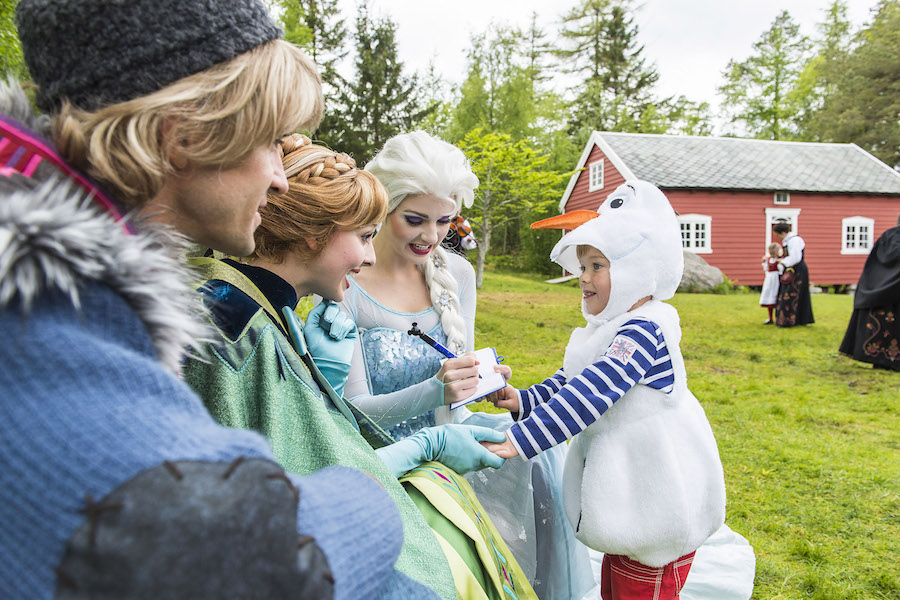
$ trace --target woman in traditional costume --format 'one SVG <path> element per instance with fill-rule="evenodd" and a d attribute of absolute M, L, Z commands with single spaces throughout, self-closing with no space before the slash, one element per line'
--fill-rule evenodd
<path fill-rule="evenodd" d="M 843 341 L 838 351 L 859 361 L 873 364 L 873 368 L 900 371 L 900 217 L 896 226 L 885 231 L 876 242 L 866 261 L 854 295 L 854 309 Z"/>
<path fill-rule="evenodd" d="M 815 323 L 811 303 L 809 287 L 809 274 L 805 259 L 805 240 L 795 233 L 791 232 L 790 225 L 781 222 L 774 225 L 773 229 L 775 236 L 782 243 L 784 254 L 779 263 L 784 267 L 776 303 L 776 327 L 788 327 Z"/>

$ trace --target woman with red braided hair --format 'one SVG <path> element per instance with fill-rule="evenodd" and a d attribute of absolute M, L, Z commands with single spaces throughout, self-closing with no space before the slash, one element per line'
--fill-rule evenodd
<path fill-rule="evenodd" d="M 357 168 L 351 157 L 312 143 L 298 133 L 283 139 L 283 163 L 289 186 L 288 194 L 270 196 L 255 234 L 256 248 L 248 263 L 216 258 L 194 259 L 206 281 L 201 290 L 223 339 L 210 346 L 209 361 L 191 360 L 184 365 L 184 377 L 199 394 L 214 417 L 224 425 L 260 431 L 270 440 L 277 461 L 294 472 L 305 474 L 333 465 L 349 466 L 368 473 L 380 483 L 395 502 L 403 522 L 404 542 L 395 568 L 446 598 L 535 598 L 530 585 L 464 479 L 455 473 L 502 465 L 479 442 L 499 439 L 495 430 L 456 424 L 429 428 L 398 443 L 341 397 L 357 335 L 355 325 L 335 304 L 343 298 L 348 276 L 376 262 L 371 240 L 387 212 L 387 194 L 374 175 Z M 295 311 L 300 298 L 314 293 L 324 299 L 302 322 Z"/>

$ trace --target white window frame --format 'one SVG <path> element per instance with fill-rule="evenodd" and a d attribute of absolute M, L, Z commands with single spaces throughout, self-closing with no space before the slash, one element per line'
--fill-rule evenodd
<path fill-rule="evenodd" d="M 765 240 L 764 249 L 774 241 L 772 234 L 772 227 L 776 222 L 783 221 L 791 225 L 791 231 L 799 236 L 799 216 L 802 209 L 772 208 L 766 208 Z"/>
<path fill-rule="evenodd" d="M 775 192 L 773 198 L 773 203 L 776 205 L 790 205 L 790 194 L 787 192 Z M 779 200 L 780 197 L 783 197 L 783 200 Z"/>
<path fill-rule="evenodd" d="M 865 255 L 869 254 L 874 243 L 874 219 L 860 216 L 856 216 L 842 219 L 841 238 L 841 255 Z M 863 227 L 865 230 L 865 239 L 861 234 Z"/>
<path fill-rule="evenodd" d="M 600 159 L 589 164 L 589 192 L 595 192 L 603 189 L 604 185 L 604 159 Z"/>
<path fill-rule="evenodd" d="M 712 253 L 711 242 L 711 216 L 698 214 L 683 214 L 678 216 L 679 223 L 682 240 L 682 249 L 691 251 L 696 254 L 708 254 Z M 697 244 L 696 235 L 697 229 L 702 226 L 704 233 L 702 243 Z M 684 225 L 688 226 L 689 232 L 689 238 L 685 245 Z"/>

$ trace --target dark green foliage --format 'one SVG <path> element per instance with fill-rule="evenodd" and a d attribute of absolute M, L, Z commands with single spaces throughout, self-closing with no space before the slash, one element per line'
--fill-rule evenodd
<path fill-rule="evenodd" d="M 334 132 L 342 129 L 343 121 L 341 99 L 347 84 L 336 69 L 338 63 L 347 56 L 346 44 L 347 32 L 344 19 L 340 18 L 337 0 L 274 0 L 273 5 L 279 12 L 279 20 L 285 31 L 285 39 L 303 48 L 317 65 L 323 82 L 323 92 L 325 100 L 323 118 L 317 131 L 312 136 L 329 143 L 336 137 Z"/>
<path fill-rule="evenodd" d="M 653 121 L 643 114 L 653 108 L 652 88 L 659 78 L 654 66 L 647 66 L 642 47 L 637 42 L 638 29 L 629 13 L 631 1 L 627 0 L 585 0 L 564 17 L 561 36 L 569 45 L 556 53 L 568 66 L 568 71 L 585 75 L 585 79 L 573 104 L 573 110 L 569 120 L 569 132 L 584 138 L 593 130 L 623 131 L 645 131 L 643 126 Z"/>
<path fill-rule="evenodd" d="M 359 9 L 354 37 L 356 46 L 355 76 L 348 84 L 341 103 L 343 112 L 342 127 L 330 132 L 327 141 L 335 147 L 352 155 L 360 165 L 364 164 L 381 148 L 385 141 L 394 135 L 412 130 L 435 106 L 421 106 L 418 95 L 418 83 L 416 75 L 406 76 L 403 72 L 403 64 L 398 57 L 395 38 L 396 24 L 388 18 L 371 19 L 364 3 Z"/>
<path fill-rule="evenodd" d="M 755 54 L 743 61 L 730 60 L 724 74 L 726 83 L 719 87 L 719 91 L 724 97 L 723 107 L 730 112 L 730 122 L 742 124 L 746 133 L 753 137 L 776 140 L 793 139 L 797 131 L 792 122 L 794 107 L 789 100 L 789 94 L 795 85 L 807 58 L 810 43 L 799 31 L 799 27 L 793 20 L 787 10 L 783 10 L 753 46 Z"/>
<path fill-rule="evenodd" d="M 853 142 L 867 150 L 891 166 L 900 166 L 900 0 L 883 0 L 876 5 L 874 21 L 856 35 L 856 47 L 837 64 L 829 75 L 834 84 L 814 118 L 813 132 L 821 141 Z"/>
<path fill-rule="evenodd" d="M 20 78 L 26 77 L 27 73 L 18 37 L 16 33 L 14 18 L 15 8 L 18 0 L 0 0 L 0 77 L 9 75 Z"/>
<path fill-rule="evenodd" d="M 826 14 L 826 20 L 817 26 L 820 35 L 814 42 L 815 54 L 805 65 L 788 97 L 789 101 L 794 108 L 793 119 L 798 128 L 800 139 L 807 141 L 821 141 L 822 118 L 821 111 L 825 98 L 837 91 L 837 83 L 845 64 L 851 45 L 851 24 L 848 19 L 846 2 L 842 0 L 834 0 Z"/>

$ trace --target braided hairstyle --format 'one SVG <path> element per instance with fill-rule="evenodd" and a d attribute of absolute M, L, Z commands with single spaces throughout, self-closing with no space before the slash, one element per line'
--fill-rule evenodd
<path fill-rule="evenodd" d="M 279 264 L 288 253 L 297 253 L 307 259 L 312 259 L 322 252 L 336 231 L 347 231 L 382 222 L 387 214 L 388 200 L 384 188 L 373 175 L 357 168 L 355 162 L 350 156 L 313 143 L 308 137 L 300 134 L 293 134 L 282 139 L 283 163 L 289 186 L 288 193 L 281 195 L 269 194 L 267 204 L 260 212 L 262 221 L 255 233 L 256 248 L 253 255 Z"/>
<path fill-rule="evenodd" d="M 474 190 L 480 184 L 463 153 L 458 148 L 423 131 L 416 131 L 398 135 L 388 140 L 381 151 L 365 166 L 366 171 L 373 173 L 386 188 L 390 200 L 389 209 L 391 213 L 409 195 L 432 195 L 449 203 L 457 214 L 463 205 L 470 207 L 474 200 Z M 458 284 L 449 269 L 449 253 L 437 243 L 432 253 L 431 259 L 419 267 L 423 273 L 433 307 L 437 311 L 451 351 L 458 354 L 466 351 L 466 333 L 457 290 Z"/>

